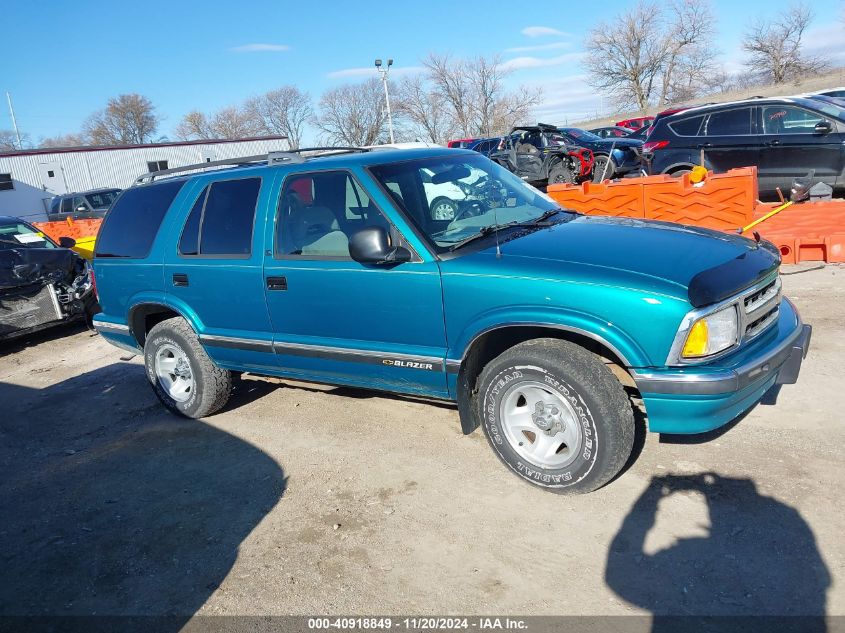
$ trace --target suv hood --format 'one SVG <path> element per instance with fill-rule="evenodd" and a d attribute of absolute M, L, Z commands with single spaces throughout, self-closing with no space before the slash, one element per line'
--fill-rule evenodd
<path fill-rule="evenodd" d="M 780 263 L 779 252 L 773 245 L 707 229 L 669 223 L 622 218 L 579 215 L 570 221 L 557 224 L 547 229 L 536 230 L 502 244 L 503 264 L 509 258 L 522 258 L 526 262 L 544 260 L 562 275 L 572 265 L 582 268 L 589 266 L 627 273 L 641 279 L 645 286 L 654 286 L 649 280 L 674 287 L 674 294 L 685 294 L 695 308 L 720 301 L 748 287 L 777 268 Z M 592 276 L 602 275 L 598 270 Z"/>

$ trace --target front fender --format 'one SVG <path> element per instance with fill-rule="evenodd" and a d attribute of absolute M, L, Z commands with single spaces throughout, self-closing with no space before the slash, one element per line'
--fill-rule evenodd
<path fill-rule="evenodd" d="M 585 336 L 604 345 L 623 361 L 626 367 L 644 367 L 650 364 L 646 351 L 629 335 L 615 324 L 601 320 L 592 315 L 564 308 L 548 309 L 525 307 L 494 310 L 479 316 L 464 328 L 450 346 L 446 361 L 459 362 L 463 360 L 475 340 L 484 334 L 497 329 L 522 326 L 545 327 L 571 332 Z"/>

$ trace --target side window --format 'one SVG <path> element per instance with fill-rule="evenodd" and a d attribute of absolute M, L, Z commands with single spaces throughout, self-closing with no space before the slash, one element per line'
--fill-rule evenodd
<path fill-rule="evenodd" d="M 751 119 L 753 108 L 740 108 L 711 113 L 707 122 L 705 134 L 709 136 L 722 136 L 745 135 L 751 134 Z"/>
<path fill-rule="evenodd" d="M 73 212 L 73 203 L 72 198 L 68 197 L 62 199 L 61 208 L 61 213 L 67 213 L 69 214 Z"/>
<path fill-rule="evenodd" d="M 813 134 L 815 125 L 825 119 L 821 115 L 793 106 L 764 106 L 763 111 L 763 119 L 764 133 L 769 134 Z"/>
<path fill-rule="evenodd" d="M 261 183 L 260 177 L 214 182 L 203 190 L 188 216 L 179 241 L 179 254 L 184 255 L 247 256 L 251 253 L 254 222 L 257 200 Z"/>
<path fill-rule="evenodd" d="M 199 235 L 200 223 L 209 187 L 206 187 L 201 193 L 193 207 L 185 223 L 180 239 L 178 249 L 180 255 L 199 255 Z"/>
<path fill-rule="evenodd" d="M 73 209 L 74 213 L 84 213 L 88 211 L 88 207 L 83 196 L 77 196 L 73 198 Z"/>
<path fill-rule="evenodd" d="M 677 136 L 684 136 L 689 137 L 698 135 L 705 115 L 701 115 L 680 120 L 669 124 L 669 126 Z"/>
<path fill-rule="evenodd" d="M 389 229 L 389 224 L 364 190 L 348 172 L 321 172 L 291 176 L 286 180 L 280 197 L 277 215 L 275 249 L 276 256 L 310 256 L 349 259 L 348 241 L 350 236 L 363 227 L 377 225 Z"/>
<path fill-rule="evenodd" d="M 124 258 L 143 258 L 148 255 L 163 218 L 174 199 L 184 185 L 184 181 L 172 181 L 131 188 L 125 191 L 118 199 L 107 215 L 97 237 L 95 257 Z"/>

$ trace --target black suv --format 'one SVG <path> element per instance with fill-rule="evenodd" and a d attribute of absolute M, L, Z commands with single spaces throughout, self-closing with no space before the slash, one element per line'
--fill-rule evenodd
<path fill-rule="evenodd" d="M 89 191 L 65 194 L 56 196 L 52 199 L 48 217 L 49 221 L 60 221 L 69 218 L 80 219 L 103 218 L 111 205 L 117 198 L 122 190 L 114 188 L 104 188 Z"/>
<path fill-rule="evenodd" d="M 845 192 L 845 110 L 832 102 L 802 97 L 760 98 L 688 109 L 657 121 L 642 148 L 651 174 L 682 174 L 700 162 L 703 149 L 705 167 L 719 173 L 737 167 L 754 166 L 758 168 L 760 197 L 772 197 L 777 187 L 788 192 L 794 179 L 815 171 L 815 179 L 830 184 L 839 195 Z"/>
<path fill-rule="evenodd" d="M 510 134 L 502 138 L 498 148 L 489 154 L 489 158 L 538 188 L 548 184 L 567 183 L 579 183 L 592 177 L 594 158 L 590 149 L 569 145 L 556 126 L 545 124 L 539 124 L 535 126 L 521 126 L 513 128 Z"/>

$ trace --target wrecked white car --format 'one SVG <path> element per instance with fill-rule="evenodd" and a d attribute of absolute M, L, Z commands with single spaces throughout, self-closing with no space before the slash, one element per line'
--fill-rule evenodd
<path fill-rule="evenodd" d="M 69 249 L 73 244 L 71 238 L 62 238 L 62 245 L 57 244 L 34 227 L 19 218 L 0 216 L 0 341 L 78 319 L 89 320 L 98 308 L 89 266 L 84 259 Z"/>

